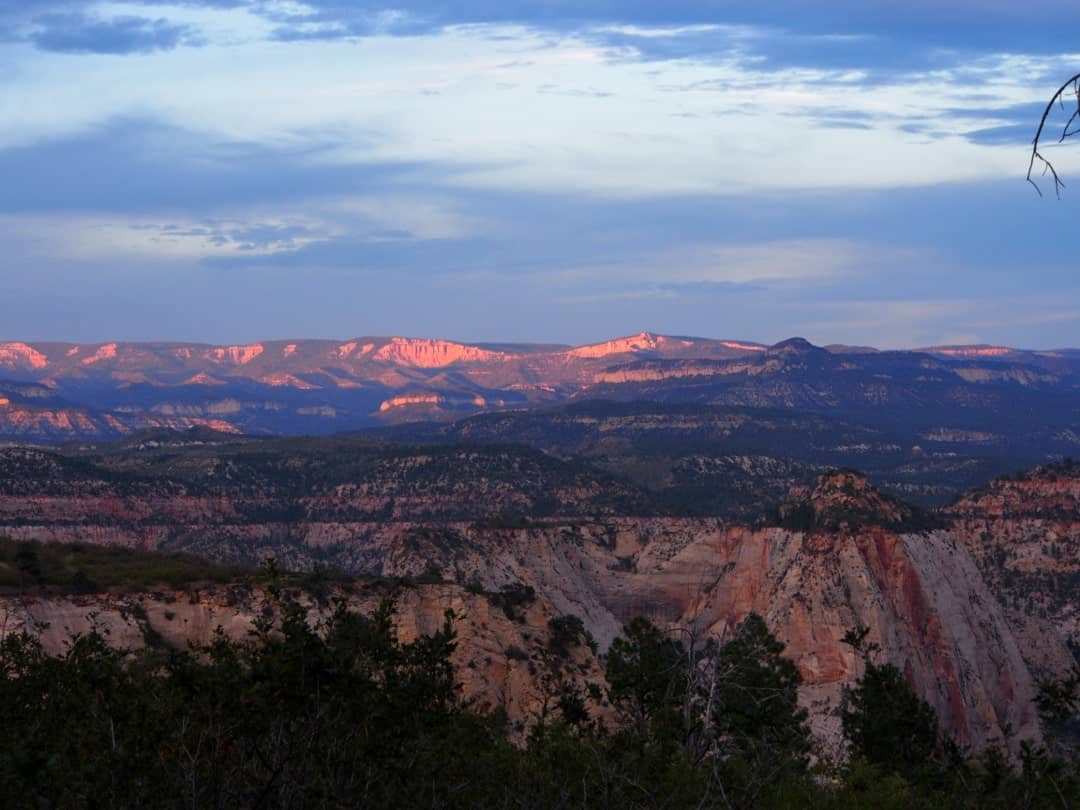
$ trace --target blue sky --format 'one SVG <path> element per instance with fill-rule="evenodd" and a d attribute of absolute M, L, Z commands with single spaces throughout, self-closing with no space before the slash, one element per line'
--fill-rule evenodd
<path fill-rule="evenodd" d="M 775 342 L 788 336 L 889 347 L 988 341 L 1042 348 L 1080 344 L 1080 280 L 1072 235 L 1080 208 L 1080 140 L 1052 151 L 1068 186 L 1060 201 L 1023 183 L 1031 134 L 1047 97 L 1080 66 L 1080 7 L 1076 3 L 945 0 L 896 2 L 612 2 L 410 2 L 384 6 L 334 0 L 187 0 L 161 3 L 24 0 L 0 4 L 0 300 L 4 301 L 0 339 L 243 341 L 270 338 L 402 334 L 462 339 L 582 342 L 645 330 Z"/>

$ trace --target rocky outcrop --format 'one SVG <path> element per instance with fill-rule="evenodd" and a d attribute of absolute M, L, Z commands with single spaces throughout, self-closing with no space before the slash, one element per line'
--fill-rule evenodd
<path fill-rule="evenodd" d="M 908 527 L 919 519 L 917 509 L 897 499 L 883 494 L 872 488 L 864 475 L 854 470 L 838 470 L 819 476 L 814 485 L 794 487 L 779 509 L 781 521 L 812 532 L 810 536 L 841 533 L 866 526 L 877 526 L 897 529 Z"/>
<path fill-rule="evenodd" d="M 226 433 L 239 432 L 233 424 L 225 419 L 200 416 L 175 416 L 164 413 L 150 411 L 132 414 L 98 413 L 85 409 L 57 403 L 54 407 L 40 402 L 0 395 L 0 431 L 10 439 L 26 439 L 44 442 L 64 441 L 76 437 L 90 440 L 97 439 L 109 440 L 147 429 L 184 431 L 199 426 Z"/>
<path fill-rule="evenodd" d="M 803 697 L 820 735 L 836 741 L 839 734 L 837 710 L 845 687 L 861 674 L 861 661 L 840 641 L 847 629 L 868 625 L 884 656 L 903 670 L 914 687 L 939 710 L 945 726 L 964 742 L 979 745 L 1002 737 L 1006 726 L 1024 736 L 1037 736 L 1033 678 L 1004 614 L 963 546 L 943 531 L 903 535 L 879 526 L 813 532 L 729 527 L 713 522 L 670 519 L 480 532 L 463 527 L 456 536 L 419 536 L 387 544 L 383 571 L 409 574 L 436 559 L 457 577 L 481 580 L 493 587 L 510 582 L 525 581 L 562 610 L 582 616 L 604 646 L 633 615 L 646 614 L 662 626 L 688 628 L 706 637 L 722 638 L 751 611 L 760 613 L 787 647 L 805 679 Z"/>
<path fill-rule="evenodd" d="M 14 369 L 43 369 L 48 366 L 49 360 L 45 354 L 25 343 L 17 342 L 0 343 L 0 366 L 5 366 Z"/>
<path fill-rule="evenodd" d="M 1062 643 L 1080 656 L 1080 464 L 1067 462 L 1038 468 L 1024 474 L 1000 479 L 961 498 L 943 510 L 950 520 L 951 532 L 970 551 L 991 588 L 997 594 L 1020 640 L 1025 654 L 1036 672 L 1042 675 L 1057 673 L 1072 657 L 1062 655 Z"/>
<path fill-rule="evenodd" d="M 822 477 L 803 497 L 801 512 L 814 518 L 806 529 L 738 527 L 707 520 L 669 519 L 635 520 L 483 532 L 461 526 L 455 535 L 419 536 L 385 545 L 384 572 L 413 574 L 434 559 L 462 579 L 476 578 L 494 587 L 512 581 L 526 582 L 562 610 L 582 615 L 603 647 L 633 615 L 647 615 L 659 624 L 722 639 L 751 611 L 761 614 L 798 666 L 805 682 L 803 697 L 819 734 L 834 741 L 840 736 L 838 709 L 845 688 L 862 673 L 862 661 L 841 640 L 848 630 L 866 625 L 886 660 L 901 668 L 914 688 L 937 709 L 944 726 L 963 743 L 980 746 L 1005 737 L 1007 728 L 1021 738 L 1039 736 L 1034 700 L 1036 676 L 1063 669 L 1071 658 L 1062 640 L 1044 637 L 1041 669 L 1026 648 L 1025 626 L 1002 607 L 961 537 L 945 529 L 907 531 L 910 509 L 873 491 L 857 473 L 845 472 Z"/>

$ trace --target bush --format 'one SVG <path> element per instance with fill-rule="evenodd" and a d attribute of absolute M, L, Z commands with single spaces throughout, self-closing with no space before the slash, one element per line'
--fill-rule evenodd
<path fill-rule="evenodd" d="M 513 620 L 519 618 L 518 609 L 533 603 L 536 598 L 535 590 L 530 586 L 520 583 L 516 583 L 502 587 L 499 592 L 487 594 L 491 604 L 501 608 L 509 619 Z"/>
<path fill-rule="evenodd" d="M 583 622 L 577 615 L 567 614 L 549 619 L 550 641 L 552 648 L 564 654 L 568 654 L 570 648 L 585 643 L 595 655 L 597 651 L 597 644 Z"/>

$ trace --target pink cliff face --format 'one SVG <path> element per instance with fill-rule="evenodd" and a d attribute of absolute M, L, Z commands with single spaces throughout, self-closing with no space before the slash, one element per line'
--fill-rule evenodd
<path fill-rule="evenodd" d="M 376 351 L 372 356 L 374 360 L 424 368 L 438 368 L 458 363 L 469 363 L 495 360 L 507 357 L 503 353 L 491 351 L 468 345 L 434 339 L 392 338 L 386 345 Z"/>
<path fill-rule="evenodd" d="M 221 363 L 228 363 L 234 365 L 246 365 L 264 353 L 265 347 L 260 343 L 241 346 L 231 346 L 214 348 L 208 352 L 207 358 L 214 362 Z"/>
<path fill-rule="evenodd" d="M 959 347 L 943 347 L 930 350 L 936 354 L 953 357 L 999 357 L 1006 356 L 1013 353 L 1013 349 L 1007 347 L 991 346 L 963 346 Z"/>
<path fill-rule="evenodd" d="M 183 381 L 182 385 L 211 385 L 218 386 L 227 384 L 223 381 L 204 372 L 201 372 L 190 377 Z"/>
<path fill-rule="evenodd" d="M 750 344 L 731 341 L 721 341 L 721 345 L 731 349 L 744 351 L 757 352 L 765 352 L 767 347 L 755 344 Z"/>
<path fill-rule="evenodd" d="M 116 343 L 109 343 L 101 346 L 90 356 L 81 360 L 82 364 L 88 366 L 104 361 L 116 358 L 118 347 Z"/>
<path fill-rule="evenodd" d="M 277 410 L 290 409 L 287 392 L 364 390 L 380 394 L 374 401 L 365 399 L 359 409 L 339 408 L 335 417 L 346 430 L 376 420 L 444 419 L 502 407 L 527 407 L 592 395 L 591 386 L 613 387 L 600 396 L 621 399 L 639 385 L 693 386 L 712 378 L 725 389 L 718 396 L 725 404 L 790 407 L 809 397 L 831 397 L 835 388 L 830 375 L 818 386 L 785 377 L 793 370 L 797 378 L 805 345 L 776 350 L 749 342 L 640 333 L 574 348 L 559 346 L 488 347 L 438 339 L 362 337 L 348 341 L 312 340 L 218 346 L 166 343 L 46 344 L 0 343 L 0 380 L 23 380 L 51 388 L 83 410 L 99 413 L 94 403 L 69 394 L 69 387 L 89 380 L 121 390 L 135 386 L 160 389 L 159 400 L 111 414 L 133 431 L 142 428 L 158 409 L 176 406 L 179 396 L 172 392 L 184 386 L 258 384 L 276 389 L 251 398 L 252 409 L 261 413 L 270 401 Z M 935 376 L 965 385 L 1019 384 L 1030 388 L 1068 385 L 1069 354 L 1061 353 L 1052 358 L 999 346 L 929 348 L 919 360 L 928 371 L 919 384 Z M 864 402 L 886 406 L 897 400 L 885 383 L 864 385 Z M 0 417 L 0 435 L 33 436 L 26 420 L 16 431 L 8 419 Z M 420 391 L 443 398 L 426 404 L 395 401 Z M 249 413 L 243 429 L 267 429 L 258 413 Z M 853 360 L 851 365 L 836 372 L 860 371 Z M 81 437 L 75 426 L 69 439 Z M 984 360 L 1007 355 L 994 363 Z"/>
<path fill-rule="evenodd" d="M 362 345 L 356 341 L 351 341 L 337 347 L 335 354 L 339 359 L 360 359 L 371 353 L 375 347 L 375 343 L 367 342 Z"/>
<path fill-rule="evenodd" d="M 601 343 L 583 346 L 565 352 L 566 356 L 576 358 L 600 358 L 615 355 L 657 350 L 668 344 L 673 344 L 688 347 L 693 345 L 693 341 L 679 340 L 644 332 L 638 334 Z"/>
<path fill-rule="evenodd" d="M 35 369 L 44 369 L 48 364 L 48 357 L 24 343 L 15 342 L 13 343 L 0 343 L 0 366 L 15 367 L 25 367 Z"/>
<path fill-rule="evenodd" d="M 416 394 L 404 395 L 392 398 L 381 403 L 380 407 L 380 411 L 385 412 L 397 408 L 420 405 L 427 405 L 432 406 L 440 404 L 443 400 L 441 396 L 433 394 Z"/>

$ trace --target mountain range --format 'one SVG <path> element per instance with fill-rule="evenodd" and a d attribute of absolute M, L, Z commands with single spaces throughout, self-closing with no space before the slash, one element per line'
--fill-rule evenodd
<path fill-rule="evenodd" d="M 907 351 L 879 351 L 868 347 L 816 346 L 796 337 L 775 345 L 643 333 L 590 345 L 466 344 L 440 340 L 371 337 L 346 341 L 298 340 L 227 346 L 169 343 L 0 343 L 0 441 L 44 444 L 176 441 L 175 431 L 254 436 L 325 436 L 348 433 L 388 443 L 527 445 L 560 458 L 575 457 L 704 513 L 752 518 L 763 495 L 775 500 L 789 488 L 830 468 L 848 466 L 867 472 L 875 486 L 925 506 L 936 506 L 1001 474 L 1077 455 L 1080 444 L 1080 350 L 1032 351 L 993 346 L 946 346 Z"/>
<path fill-rule="evenodd" d="M 1074 428 L 1080 382 L 1080 350 L 1030 351 L 991 346 L 958 346 L 896 352 L 845 346 L 816 347 L 798 337 L 769 347 L 752 342 L 658 335 L 645 333 L 577 347 L 523 344 L 467 344 L 444 340 L 367 336 L 346 341 L 284 340 L 230 346 L 178 343 L 0 343 L 0 438 L 45 441 L 117 438 L 141 429 L 207 426 L 216 430 L 252 434 L 328 434 L 391 423 L 451 419 L 474 413 L 536 407 L 583 399 L 648 400 L 734 406 L 775 407 L 858 416 L 895 416 L 917 405 L 922 413 L 992 414 L 998 423 L 1040 410 L 1051 427 Z M 966 430 L 977 439 L 983 428 L 949 424 L 942 418 L 942 430 Z"/>

